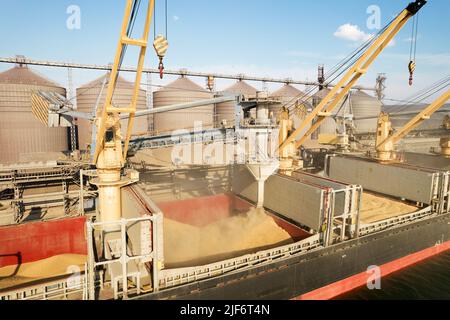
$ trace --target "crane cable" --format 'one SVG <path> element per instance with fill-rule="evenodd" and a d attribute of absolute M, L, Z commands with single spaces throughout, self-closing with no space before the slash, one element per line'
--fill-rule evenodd
<path fill-rule="evenodd" d="M 408 65 L 409 75 L 410 73 L 409 81 L 409 85 L 411 86 L 413 85 L 414 73 L 416 68 L 416 64 L 417 42 L 418 38 L 419 18 L 419 12 L 413 17 L 412 30 L 411 36 L 410 57 L 410 61 Z"/>
<path fill-rule="evenodd" d="M 168 0 L 165 0 L 165 38 L 168 39 Z M 157 26 L 156 22 L 157 18 L 156 14 L 156 10 L 154 10 L 153 19 L 154 38 L 154 41 L 157 37 Z"/>
<path fill-rule="evenodd" d="M 385 105 L 395 110 L 389 112 L 389 116 L 395 116 L 402 115 L 403 112 L 412 107 L 416 104 L 421 104 L 427 99 L 443 90 L 448 88 L 450 85 L 450 75 L 448 75 L 443 78 L 429 86 L 419 91 L 412 96 L 404 100 L 395 100 L 401 102 L 401 103 L 390 105 Z M 372 117 L 364 117 L 356 118 L 353 120 L 366 120 L 378 118 L 378 116 L 374 116 Z M 389 100 L 394 100 L 392 99 L 386 99 Z"/>
<path fill-rule="evenodd" d="M 127 30 L 127 36 L 130 37 L 132 35 L 138 11 L 140 6 L 141 0 L 136 0 L 133 2 L 132 13 L 131 11 L 130 21 Z M 67 102 L 71 102 L 88 91 L 92 89 L 92 87 L 87 87 L 82 90 L 73 97 L 69 98 L 71 99 L 67 99 L 66 98 Z M 127 43 L 122 46 L 122 52 L 119 63 L 118 70 L 120 70 L 128 47 Z M 115 79 L 116 83 L 119 75 L 119 72 L 118 72 Z M 109 79 L 107 79 L 106 84 L 107 86 L 109 83 Z M 114 96 L 115 88 L 114 88 L 113 92 L 113 96 Z"/>
<path fill-rule="evenodd" d="M 394 17 L 393 19 L 374 35 L 367 40 L 347 56 L 330 69 L 330 71 L 325 74 L 325 79 L 324 86 L 326 87 L 338 78 L 344 73 L 352 67 L 362 56 L 367 48 L 390 26 L 395 19 Z M 283 105 L 291 112 L 294 107 L 298 101 L 303 102 L 311 95 L 317 90 L 318 93 L 319 85 L 316 85 L 295 97 L 288 102 Z"/>
<path fill-rule="evenodd" d="M 166 54 L 169 44 L 167 38 L 168 40 L 168 0 L 165 0 L 165 36 L 161 35 L 157 35 L 156 30 L 156 17 L 155 15 L 154 22 L 154 40 L 153 45 L 160 62 L 158 67 L 160 75 L 160 79 L 163 79 L 164 73 L 164 67 L 163 60 Z"/>
<path fill-rule="evenodd" d="M 420 104 L 425 100 L 450 86 L 450 77 L 446 75 L 446 77 L 433 84 L 429 87 L 419 92 L 408 100 L 406 103 L 402 104 L 395 105 L 392 107 L 402 107 L 390 114 L 393 115 L 400 113 L 406 110 L 414 104 Z"/>
<path fill-rule="evenodd" d="M 141 0 L 134 0 L 130 17 L 129 22 L 126 33 L 128 38 L 131 38 L 133 33 L 134 26 L 136 21 L 140 6 L 141 2 Z M 122 66 L 124 58 L 126 54 L 128 46 L 127 44 L 123 44 L 122 49 L 123 47 L 121 54 L 118 66 L 118 70 L 120 70 Z M 115 81 L 117 85 L 117 80 L 119 76 L 119 72 L 117 72 Z M 113 97 L 116 87 L 116 85 L 113 89 Z"/>

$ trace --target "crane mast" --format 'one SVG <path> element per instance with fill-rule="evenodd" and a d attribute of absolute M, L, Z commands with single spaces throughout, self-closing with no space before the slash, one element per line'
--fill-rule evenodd
<path fill-rule="evenodd" d="M 418 126 L 424 121 L 427 120 L 450 99 L 450 90 L 447 91 L 413 118 L 404 126 L 393 134 L 392 126 L 389 114 L 385 113 L 380 114 L 378 121 L 376 144 L 377 160 L 384 162 L 390 162 L 395 161 L 394 153 L 395 151 L 395 144 Z M 444 137 L 441 141 L 441 146 L 443 140 L 449 140 Z"/>
<path fill-rule="evenodd" d="M 132 37 L 134 23 L 139 7 L 137 0 L 127 0 L 121 32 L 109 80 L 105 103 L 102 108 L 99 108 L 95 122 L 96 128 L 95 144 L 92 162 L 97 168 L 98 177 L 93 183 L 98 186 L 99 198 L 99 221 L 104 222 L 116 221 L 121 219 L 121 187 L 137 181 L 138 174 L 131 174 L 127 177 L 122 177 L 122 169 L 125 165 L 128 148 L 133 126 L 145 57 L 148 41 L 149 33 L 155 5 L 155 0 L 149 0 L 146 15 L 142 37 L 137 39 Z M 139 47 L 140 51 L 137 64 L 137 71 L 135 75 L 134 88 L 129 106 L 119 108 L 112 105 L 119 72 L 128 45 Z M 128 125 L 123 146 L 120 119 L 121 115 L 128 115 Z"/>
<path fill-rule="evenodd" d="M 409 19 L 413 17 L 427 2 L 426 0 L 417 0 L 408 5 L 387 27 L 385 31 L 379 35 L 356 62 L 346 73 L 335 87 L 331 89 L 329 93 L 305 119 L 294 132 L 291 133 L 288 137 L 280 136 L 281 143 L 279 149 L 281 160 L 284 160 L 285 153 L 284 150 L 288 148 L 292 149 L 292 144 L 295 144 L 295 150 L 301 147 L 311 134 L 317 130 L 326 118 L 332 116 L 332 112 L 339 104 L 361 77 L 366 73 L 368 69 L 379 55 L 388 45 L 398 33 L 402 29 Z M 285 136 L 285 130 L 280 130 L 282 131 Z M 289 155 L 292 159 L 293 154 Z M 310 128 L 306 130 L 310 124 Z M 300 134 L 300 138 L 296 140 Z"/>

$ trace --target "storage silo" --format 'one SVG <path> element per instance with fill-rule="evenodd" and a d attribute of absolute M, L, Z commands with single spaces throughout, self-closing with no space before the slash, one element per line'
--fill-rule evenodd
<path fill-rule="evenodd" d="M 213 123 L 214 105 L 207 105 L 193 108 L 156 114 L 154 116 L 154 128 L 157 133 L 169 133 L 174 130 L 185 129 L 190 129 L 194 128 L 195 122 L 201 122 L 202 128 L 213 128 Z M 202 100 L 213 99 L 213 94 L 207 91 L 186 77 L 182 76 L 173 82 L 153 93 L 153 105 L 154 109 L 166 106 L 193 102 Z"/>
<path fill-rule="evenodd" d="M 99 101 L 98 108 L 102 109 L 105 102 L 107 91 L 109 77 L 109 73 L 82 86 L 77 89 L 77 111 L 93 114 L 97 101 Z M 130 104 L 134 89 L 134 84 L 119 76 L 117 82 L 113 98 L 113 106 L 118 107 L 126 107 Z M 91 143 L 92 127 L 92 122 L 82 119 L 78 119 L 78 127 L 79 143 L 80 149 L 85 150 L 87 145 Z M 133 134 L 140 134 L 148 132 L 148 116 L 134 118 L 135 120 L 133 126 Z M 136 108 L 139 110 L 147 110 L 146 95 L 146 90 L 140 89 Z M 124 136 L 125 136 L 127 128 L 128 120 L 121 120 L 121 129 Z M 98 99 L 101 92 L 100 101 Z"/>
<path fill-rule="evenodd" d="M 50 128 L 46 127 L 39 121 L 35 117 L 32 112 L 31 97 L 34 91 L 38 91 L 55 92 L 64 96 L 66 95 L 66 90 L 59 85 L 45 78 L 23 65 L 18 65 L 13 68 L 6 71 L 0 74 L 0 163 L 12 163 L 19 162 L 23 160 L 30 160 L 37 159 L 37 152 L 41 155 L 45 155 L 45 160 L 55 160 L 59 157 L 58 153 L 68 150 L 68 128 Z M 42 156 L 38 157 L 42 160 Z"/>
<path fill-rule="evenodd" d="M 277 118 L 282 107 L 287 104 L 291 103 L 295 101 L 295 99 L 301 98 L 305 100 L 307 99 L 306 95 L 301 91 L 289 84 L 287 84 L 275 91 L 270 95 L 271 99 L 280 103 L 272 104 L 269 107 L 269 111 L 273 116 L 273 117 Z M 302 119 L 294 115 L 294 126 L 297 127 Z"/>
<path fill-rule="evenodd" d="M 235 122 L 235 102 L 224 102 L 216 105 L 216 110 L 214 118 L 216 127 L 221 127 L 223 123 L 226 123 L 226 126 L 233 126 Z M 231 95 L 229 94 L 245 96 L 244 99 L 255 98 L 258 90 L 244 81 L 240 80 L 224 90 L 221 94 L 224 95 Z"/>
<path fill-rule="evenodd" d="M 322 123 L 318 130 L 319 135 L 320 134 L 328 134 L 333 135 L 337 133 L 337 125 L 335 119 L 331 117 L 327 117 Z M 331 89 L 325 88 L 313 95 L 312 99 L 312 103 L 315 108 L 322 100 L 324 98 L 329 94 L 330 90 Z"/>
<path fill-rule="evenodd" d="M 351 93 L 351 99 L 350 99 L 353 115 L 355 119 L 354 123 L 355 127 L 355 133 L 359 134 L 366 133 L 372 133 L 377 131 L 377 125 L 378 117 L 380 113 L 382 108 L 382 104 L 377 98 L 373 97 L 362 91 L 356 91 Z M 372 117 L 369 119 L 358 120 L 358 118 L 363 118 L 365 117 Z"/>

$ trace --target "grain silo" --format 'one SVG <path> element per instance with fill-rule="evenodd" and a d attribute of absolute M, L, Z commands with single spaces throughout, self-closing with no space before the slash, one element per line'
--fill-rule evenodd
<path fill-rule="evenodd" d="M 377 99 L 361 91 L 356 91 L 351 93 L 351 106 L 354 118 L 355 118 L 354 124 L 355 126 L 355 133 L 374 133 L 377 129 L 377 125 L 378 117 L 381 111 L 382 107 L 382 103 Z M 366 119 L 358 120 L 358 118 L 363 118 L 366 117 L 371 117 L 371 119 Z"/>
<path fill-rule="evenodd" d="M 277 118 L 281 109 L 284 105 L 289 104 L 295 102 L 295 100 L 299 98 L 306 99 L 306 95 L 301 91 L 291 85 L 287 84 L 275 91 L 270 95 L 270 99 L 280 102 L 275 104 L 271 104 L 269 108 L 269 112 L 276 118 Z M 297 116 L 294 120 L 294 125 L 298 125 L 299 120 Z"/>
<path fill-rule="evenodd" d="M 97 101 L 99 101 L 98 109 L 101 109 L 105 102 L 109 78 L 109 74 L 106 74 L 95 80 L 84 85 L 77 89 L 77 105 L 78 111 L 86 113 L 94 113 L 94 111 Z M 134 84 L 126 80 L 119 76 L 114 93 L 113 102 L 113 106 L 118 107 L 126 107 L 130 104 L 134 89 Z M 82 119 L 78 120 L 79 143 L 80 149 L 85 150 L 87 145 L 91 143 L 92 123 L 89 121 Z M 148 116 L 135 118 L 132 134 L 140 134 L 148 132 Z M 147 110 L 146 97 L 146 90 L 140 89 L 136 110 Z M 125 136 L 127 128 L 127 120 L 122 120 L 121 122 L 123 135 Z M 97 99 L 101 93 L 100 101 Z"/>
<path fill-rule="evenodd" d="M 181 110 L 162 113 L 154 115 L 154 128 L 157 133 L 169 133 L 174 130 L 185 129 L 190 129 L 194 128 L 195 122 L 201 123 L 202 128 L 213 128 L 213 121 L 214 105 L 208 105 L 199 107 Z M 156 109 L 160 107 L 193 102 L 202 100 L 213 99 L 213 94 L 207 91 L 187 78 L 183 76 L 173 82 L 153 93 L 153 107 Z"/>
<path fill-rule="evenodd" d="M 56 92 L 64 96 L 66 95 L 66 90 L 57 84 L 39 75 L 24 65 L 18 65 L 13 68 L 6 71 L 0 74 L 0 163 L 12 163 L 22 161 L 30 161 L 34 159 L 47 160 L 54 160 L 59 157 L 58 153 L 68 150 L 68 132 L 67 128 L 50 128 L 46 127 L 32 115 L 31 96 L 34 91 Z M 44 158 L 36 154 L 45 155 Z"/>
<path fill-rule="evenodd" d="M 332 117 L 327 117 L 322 123 L 318 130 L 319 134 L 331 134 L 333 135 L 337 133 L 337 125 L 335 119 Z M 331 89 L 325 88 L 313 95 L 312 100 L 313 106 L 316 107 L 322 100 L 324 98 L 329 94 L 330 90 Z"/>
<path fill-rule="evenodd" d="M 235 102 L 224 102 L 216 105 L 215 119 L 215 123 L 216 127 L 220 127 L 226 123 L 226 126 L 233 126 L 235 122 Z M 258 90 L 244 81 L 240 80 L 239 81 L 222 91 L 222 95 L 240 95 L 244 97 L 244 99 L 255 98 Z"/>

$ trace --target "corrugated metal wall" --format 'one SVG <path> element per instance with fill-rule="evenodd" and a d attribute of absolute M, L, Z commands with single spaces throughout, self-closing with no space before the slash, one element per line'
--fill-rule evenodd
<path fill-rule="evenodd" d="M 356 119 L 360 117 L 374 117 L 371 119 L 359 120 L 355 120 L 355 125 L 356 133 L 372 133 L 377 131 L 377 125 L 378 117 L 381 111 L 382 107 L 382 103 L 377 99 L 363 92 L 358 91 L 351 94 L 351 103 L 353 114 Z"/>
<path fill-rule="evenodd" d="M 227 126 L 234 125 L 235 121 L 235 102 L 227 102 L 225 103 L 221 103 L 216 105 L 216 110 L 214 118 L 216 127 L 221 127 L 222 123 L 226 122 Z M 251 86 L 244 81 L 238 81 L 238 82 L 229 87 L 224 90 L 222 94 L 225 95 L 233 94 L 236 95 L 242 95 L 248 98 L 255 98 L 258 90 Z"/>
<path fill-rule="evenodd" d="M 161 133 L 169 133 L 174 130 L 185 129 L 192 129 L 195 122 L 201 122 L 203 129 L 213 127 L 214 106 L 210 105 L 182 110 L 162 113 L 154 115 L 154 127 L 156 132 Z M 182 77 L 153 93 L 154 110 L 161 107 L 204 100 L 213 98 L 213 94 L 207 91 L 185 77 Z"/>
<path fill-rule="evenodd" d="M 66 90 L 54 83 L 38 75 L 34 72 L 27 68 L 19 66 L 0 74 L 0 163 L 13 163 L 21 161 L 21 159 L 33 158 L 32 154 L 37 153 L 46 153 L 49 161 L 53 155 L 56 159 L 57 155 L 51 153 L 57 153 L 68 150 L 68 133 L 67 128 L 47 128 L 40 122 L 36 120 L 31 110 L 31 96 L 33 92 L 39 90 L 56 92 L 62 95 L 66 96 Z"/>
<path fill-rule="evenodd" d="M 105 102 L 107 90 L 107 83 L 102 91 L 102 89 L 104 78 L 110 76 L 107 74 L 77 89 L 77 105 L 78 111 L 88 113 L 93 113 L 97 100 L 100 94 L 102 92 L 101 98 L 100 97 L 99 109 L 101 109 Z M 113 99 L 113 105 L 117 107 L 126 107 L 130 104 L 134 88 L 132 83 L 119 76 L 117 83 Z M 91 143 L 92 128 L 90 121 L 80 119 L 78 120 L 79 134 L 79 143 L 80 149 L 85 150 L 87 145 Z M 136 118 L 133 127 L 133 134 L 147 133 L 148 129 L 149 117 L 145 116 Z M 139 95 L 137 106 L 137 110 L 147 110 L 146 95 L 146 91 L 141 89 Z M 127 128 L 127 120 L 121 121 L 122 129 L 122 133 L 125 135 Z"/>

